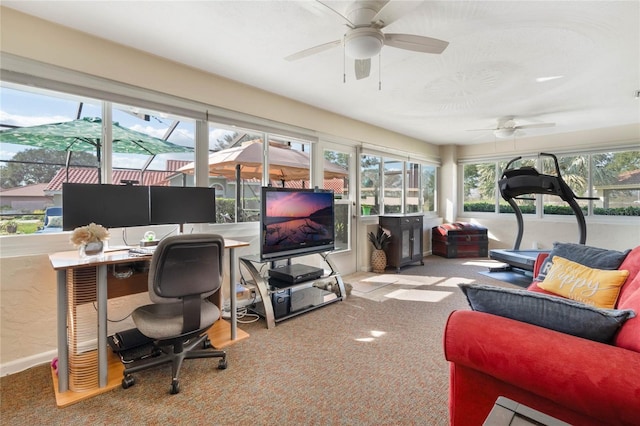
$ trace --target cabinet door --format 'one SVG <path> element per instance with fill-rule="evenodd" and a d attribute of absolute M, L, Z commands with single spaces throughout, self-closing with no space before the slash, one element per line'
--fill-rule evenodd
<path fill-rule="evenodd" d="M 416 260 L 422 260 L 422 249 L 423 251 L 422 242 L 422 221 L 417 221 L 412 228 L 411 237 L 411 259 L 415 261 Z"/>
<path fill-rule="evenodd" d="M 411 259 L 412 255 L 412 249 L 413 249 L 411 241 L 412 229 L 403 226 L 401 229 L 401 265 L 405 261 Z"/>

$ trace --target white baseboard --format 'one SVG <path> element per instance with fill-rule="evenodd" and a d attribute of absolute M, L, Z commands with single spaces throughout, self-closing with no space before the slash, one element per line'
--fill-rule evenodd
<path fill-rule="evenodd" d="M 57 350 L 52 350 L 42 353 L 33 355 L 6 363 L 0 364 L 0 376 L 4 376 L 17 373 L 42 364 L 49 364 L 57 355 Z"/>
<path fill-rule="evenodd" d="M 16 360 L 1 364 L 0 365 L 0 376 L 4 376 L 23 371 L 32 367 L 44 364 L 49 364 L 58 354 L 57 350 L 51 350 L 43 353 L 33 355 Z M 92 339 L 90 340 L 78 343 L 79 352 L 83 352 L 97 349 L 97 339 Z"/>

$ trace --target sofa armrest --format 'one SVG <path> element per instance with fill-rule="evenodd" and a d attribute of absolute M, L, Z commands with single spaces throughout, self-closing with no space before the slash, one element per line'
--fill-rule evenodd
<path fill-rule="evenodd" d="M 541 252 L 540 254 L 539 252 L 534 263 L 533 275 L 534 279 L 538 276 L 541 267 L 544 260 L 548 257 L 550 253 L 546 252 Z"/>
<path fill-rule="evenodd" d="M 634 423 L 640 416 L 640 353 L 580 338 L 529 324 L 490 314 L 473 311 L 454 311 L 450 316 L 445 327 L 444 342 L 445 357 L 449 361 L 481 372 L 550 400 L 573 410 L 612 423 Z"/>

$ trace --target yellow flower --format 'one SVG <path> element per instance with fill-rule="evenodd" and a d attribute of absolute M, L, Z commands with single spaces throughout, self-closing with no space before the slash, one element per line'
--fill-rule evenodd
<path fill-rule="evenodd" d="M 109 233 L 107 229 L 100 225 L 93 223 L 86 226 L 76 228 L 71 235 L 70 240 L 75 246 L 80 246 L 92 242 L 103 241 L 109 238 Z"/>

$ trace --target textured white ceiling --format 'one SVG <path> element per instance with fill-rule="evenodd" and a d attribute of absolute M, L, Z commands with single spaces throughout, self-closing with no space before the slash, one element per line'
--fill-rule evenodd
<path fill-rule="evenodd" d="M 331 111 L 436 144 L 467 144 L 495 141 L 492 131 L 467 131 L 495 127 L 499 118 L 513 115 L 517 124 L 554 122 L 556 127 L 528 129 L 515 135 L 519 138 L 599 128 L 640 122 L 640 101 L 633 96 L 640 87 L 640 1 L 392 1 L 386 7 L 403 13 L 382 32 L 422 35 L 451 42 L 440 56 L 383 47 L 380 60 L 373 58 L 370 78 L 355 80 L 352 60 L 346 59 L 346 84 L 343 80 L 343 51 L 341 46 L 291 63 L 283 58 L 298 51 L 341 38 L 347 28 L 337 14 L 315 1 L 16 1 L 2 0 L 4 6 L 207 71 Z M 353 2 L 325 1 L 335 10 L 344 14 Z M 538 78 L 563 77 L 541 82 Z"/>

